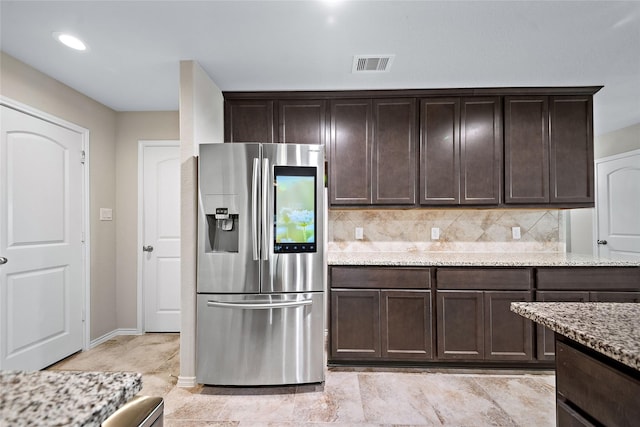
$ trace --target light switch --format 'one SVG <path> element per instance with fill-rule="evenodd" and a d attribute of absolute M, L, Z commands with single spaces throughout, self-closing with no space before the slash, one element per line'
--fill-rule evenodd
<path fill-rule="evenodd" d="M 521 237 L 521 232 L 520 227 L 512 227 L 512 238 L 515 240 L 519 240 Z"/>
<path fill-rule="evenodd" d="M 440 234 L 440 229 L 437 227 L 432 227 L 431 230 L 431 239 L 434 240 L 439 240 Z"/>
<path fill-rule="evenodd" d="M 362 240 L 363 238 L 363 228 L 361 227 L 356 227 L 355 230 L 355 239 L 358 240 Z"/>
<path fill-rule="evenodd" d="M 112 209 L 110 208 L 100 208 L 100 220 L 103 221 L 112 221 Z"/>

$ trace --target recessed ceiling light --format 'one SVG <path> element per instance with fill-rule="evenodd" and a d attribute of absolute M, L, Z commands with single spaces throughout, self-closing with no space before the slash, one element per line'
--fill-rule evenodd
<path fill-rule="evenodd" d="M 53 33 L 53 37 L 60 42 L 68 47 L 79 51 L 83 51 L 88 50 L 84 42 L 78 38 L 68 33 L 57 32 Z"/>

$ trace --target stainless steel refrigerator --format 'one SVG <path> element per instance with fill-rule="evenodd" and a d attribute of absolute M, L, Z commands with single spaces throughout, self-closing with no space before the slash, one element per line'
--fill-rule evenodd
<path fill-rule="evenodd" d="M 246 386 L 324 382 L 324 294 L 325 288 L 324 231 L 325 201 L 323 196 L 324 180 L 324 147 L 319 145 L 236 143 L 200 145 L 199 166 L 198 260 L 197 283 L 197 351 L 196 370 L 197 382 L 206 384 Z"/>

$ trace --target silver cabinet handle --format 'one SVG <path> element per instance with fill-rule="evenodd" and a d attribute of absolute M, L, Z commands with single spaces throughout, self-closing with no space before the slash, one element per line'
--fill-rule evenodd
<path fill-rule="evenodd" d="M 9 260 L 5 257 L 0 257 L 0 265 L 3 265 L 7 263 L 8 261 Z"/>
<path fill-rule="evenodd" d="M 239 309 L 265 309 L 284 308 L 288 308 L 304 306 L 311 305 L 313 300 L 307 298 L 306 300 L 296 301 L 292 301 L 273 303 L 234 303 L 211 300 L 207 301 L 207 306 L 212 307 L 234 308 Z"/>
<path fill-rule="evenodd" d="M 153 252 L 154 248 L 153 246 L 149 245 L 145 246 L 143 246 L 142 250 L 145 252 Z"/>
<path fill-rule="evenodd" d="M 597 240 L 597 244 L 600 245 L 607 245 L 608 241 L 607 243 L 607 240 Z"/>

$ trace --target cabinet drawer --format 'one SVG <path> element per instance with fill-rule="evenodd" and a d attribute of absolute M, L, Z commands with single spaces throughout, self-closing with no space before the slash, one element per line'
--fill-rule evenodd
<path fill-rule="evenodd" d="M 557 427 L 595 427 L 594 425 L 580 414 L 571 408 L 558 398 L 557 403 Z"/>
<path fill-rule="evenodd" d="M 331 267 L 330 272 L 330 287 L 335 288 L 379 288 L 392 289 L 396 288 L 409 289 L 427 289 L 431 287 L 431 269 L 427 268 L 398 268 L 376 267 Z"/>
<path fill-rule="evenodd" d="M 637 400 L 640 395 L 640 381 L 558 340 L 556 344 L 556 376 L 558 394 L 583 410 L 600 423 L 609 426 L 620 426 L 635 425 L 640 418 L 640 407 Z"/>
<path fill-rule="evenodd" d="M 613 267 L 569 267 L 565 268 L 537 268 L 537 289 L 570 290 L 578 289 L 583 290 L 605 290 L 609 291 L 622 290 L 640 290 L 640 268 L 634 267 L 621 268 Z"/>
<path fill-rule="evenodd" d="M 453 268 L 451 269 L 438 269 L 436 283 L 438 289 L 502 290 L 528 290 L 532 288 L 532 273 L 530 269 L 501 269 L 497 268 L 489 269 L 461 268 Z"/>

